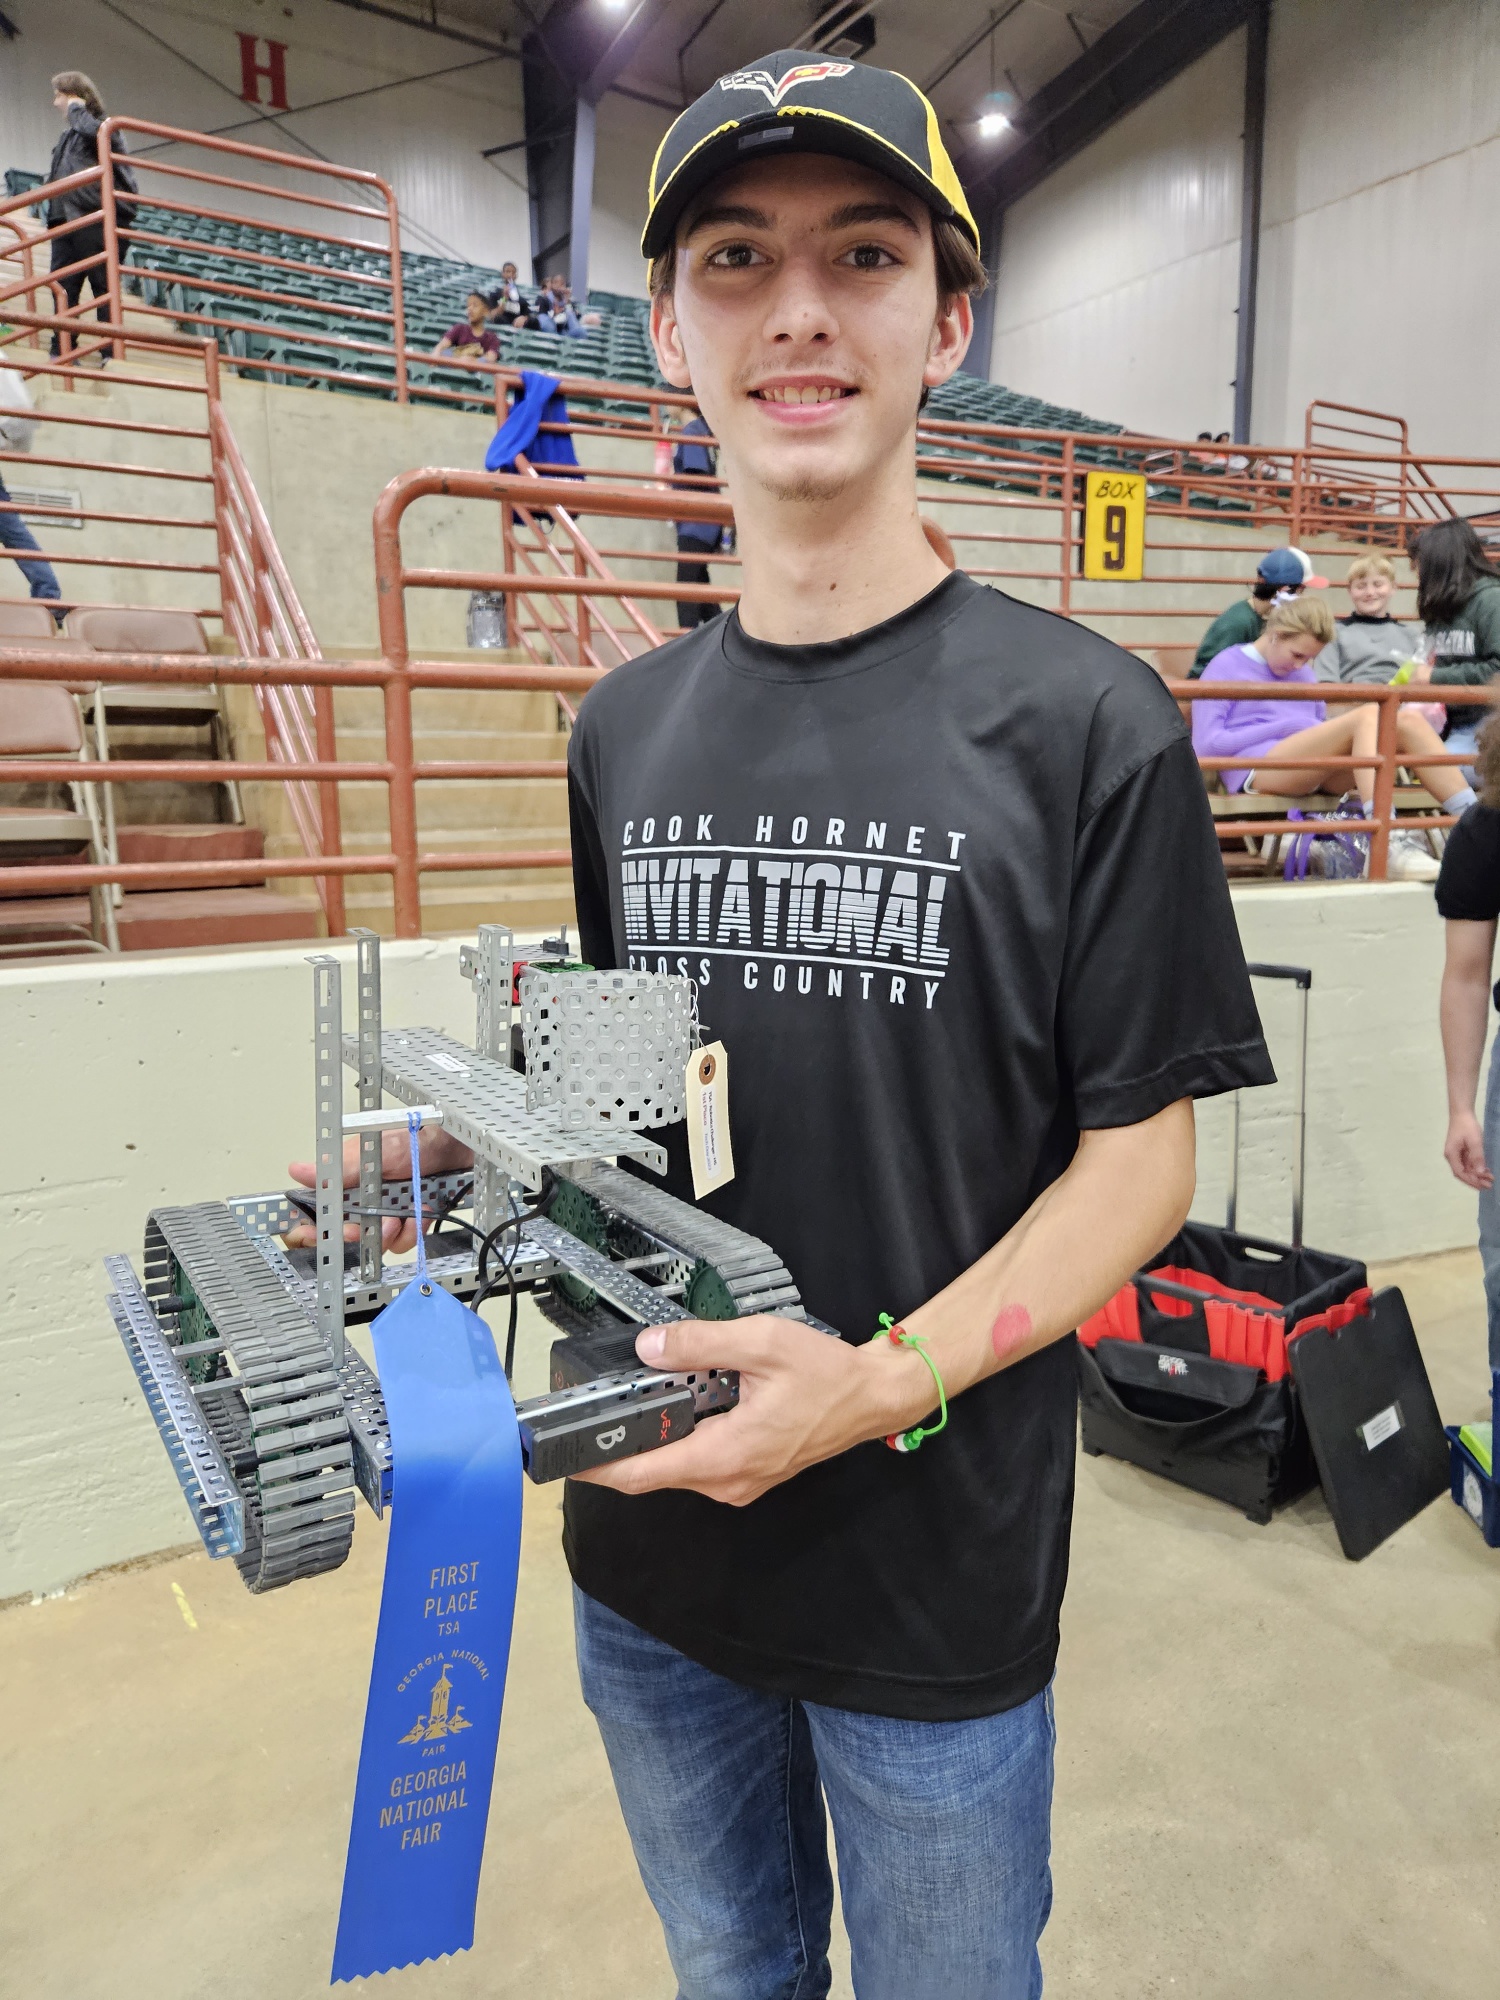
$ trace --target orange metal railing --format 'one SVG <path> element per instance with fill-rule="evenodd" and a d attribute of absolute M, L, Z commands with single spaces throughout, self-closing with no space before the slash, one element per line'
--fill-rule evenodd
<path fill-rule="evenodd" d="M 565 847 L 427 852 L 420 844 L 416 805 L 419 784 L 465 779 L 562 779 L 564 760 L 420 760 L 415 753 L 412 697 L 425 689 L 543 690 L 560 697 L 585 693 L 607 669 L 591 660 L 459 663 L 411 658 L 407 616 L 407 592 L 489 590 L 520 596 L 537 592 L 538 573 L 506 548 L 505 566 L 490 572 L 408 565 L 401 550 L 402 525 L 410 507 L 432 494 L 485 504 L 534 520 L 544 509 L 556 522 L 585 512 L 622 522 L 725 521 L 728 507 L 720 497 L 543 477 L 528 469 L 506 475 L 426 469 L 401 475 L 379 496 L 374 523 L 381 657 L 349 663 L 318 659 L 293 612 L 269 593 L 276 565 L 232 547 L 227 563 L 261 579 L 255 590 L 236 584 L 231 617 L 238 637 L 257 603 L 261 638 L 310 648 L 296 657 L 255 656 L 248 649 L 233 658 L 96 654 L 89 669 L 114 681 L 218 682 L 251 686 L 267 696 L 270 714 L 290 689 L 311 688 L 327 720 L 308 746 L 299 738 L 297 759 L 143 762 L 91 767 L 90 778 L 112 784 L 171 778 L 205 782 L 262 781 L 310 785 L 336 796 L 339 783 L 379 783 L 387 789 L 389 844 L 378 854 L 338 853 L 336 820 L 325 818 L 307 855 L 260 860 L 118 864 L 51 863 L 25 870 L 27 885 L 39 893 L 73 892 L 104 880 L 143 889 L 169 878 L 205 885 L 301 876 L 341 884 L 351 876 L 389 876 L 397 936 L 421 934 L 423 877 L 457 870 L 483 872 L 564 867 L 570 858 Z M 1371 879 L 1383 880 L 1398 766 L 1396 715 L 1401 703 L 1433 699 L 1431 688 L 1245 687 L 1177 681 L 1168 684 L 1181 702 L 1233 698 L 1370 703 L 1381 710 L 1373 754 L 1318 759 L 1328 770 L 1374 769 L 1370 814 L 1341 828 L 1371 834 Z M 621 579 L 562 550 L 563 560 L 542 577 L 543 594 L 573 614 L 550 628 L 597 649 L 595 628 L 584 628 L 579 614 L 619 606 Z M 333 739 L 332 694 L 339 688 L 379 688 L 384 710 L 384 757 L 341 761 Z M 78 664 L 55 652 L 17 647 L 0 651 L 0 679 L 74 679 Z M 1246 814 L 1216 822 L 1225 843 L 1308 830 L 1307 824 Z M 723 598 L 721 586 L 681 586 L 666 578 L 645 578 L 626 587 L 645 603 Z M 7 778 L 38 782 L 77 778 L 77 765 L 39 758 L 7 764 Z M 1488 689 L 1446 689 L 1442 697 L 1462 707 L 1490 701 Z M 1439 811 L 1402 820 L 1404 826 L 1443 828 L 1452 821 Z M 1286 756 L 1256 758 L 1263 775 L 1288 766 Z M 341 904 L 329 899 L 329 930 L 342 923 Z M 1231 758 L 1205 758 L 1206 769 L 1235 768 Z M 1459 763 L 1458 753 L 1446 753 L 1432 763 Z"/>
<path fill-rule="evenodd" d="M 1374 771 L 1373 794 L 1365 817 L 1340 819 L 1339 832 L 1368 834 L 1370 841 L 1369 880 L 1386 880 L 1390 834 L 1397 823 L 1402 830 L 1433 832 L 1452 827 L 1456 817 L 1441 810 L 1408 813 L 1393 821 L 1393 803 L 1400 769 L 1415 760 L 1398 749 L 1397 725 L 1400 706 L 1439 699 L 1466 715 L 1471 708 L 1494 706 L 1495 695 L 1487 688 L 1352 685 L 1339 683 L 1297 684 L 1236 683 L 1168 680 L 1169 691 L 1181 702 L 1249 700 L 1326 704 L 1331 707 L 1370 706 L 1378 709 L 1376 747 L 1370 756 L 1256 754 L 1253 759 L 1258 795 L 1297 803 L 1296 795 L 1277 794 L 1273 783 L 1260 782 L 1278 770 L 1304 771 L 1313 763 L 1326 772 Z M 1236 819 L 1228 813 L 1214 821 L 1221 844 L 1317 831 L 1311 822 L 1250 815 Z M 1199 755 L 1199 766 L 1207 773 L 1246 770 L 1247 757 Z M 1420 757 L 1421 768 L 1462 766 L 1472 761 L 1472 752 L 1444 752 Z"/>
<path fill-rule="evenodd" d="M 366 329 L 317 337 L 347 369 L 237 353 L 224 359 L 235 370 L 467 406 L 492 398 L 498 420 L 519 380 L 518 369 L 445 357 L 472 391 L 420 380 L 407 342 L 397 210 L 379 177 L 146 121 L 117 118 L 105 127 L 216 155 L 224 171 L 133 152 L 154 226 L 123 214 L 110 176 L 96 167 L 56 187 L 98 186 L 104 250 L 44 277 L 35 252 L 65 239 L 69 226 L 28 230 L 21 212 L 58 189 L 31 190 L 0 205 L 0 313 L 33 342 L 57 335 L 57 360 L 27 362 L 27 373 L 73 386 L 81 362 L 108 355 L 112 381 L 191 389 L 194 385 L 128 373 L 133 357 L 199 355 L 207 416 L 201 429 L 50 410 L 43 421 L 157 437 L 201 437 L 205 472 L 32 453 L 28 461 L 210 484 L 212 520 L 92 510 L 89 520 L 214 530 L 215 560 L 198 564 L 129 554 L 106 558 L 113 569 L 216 576 L 223 629 L 238 653 L 175 675 L 252 687 L 266 728 L 265 763 L 171 763 L 170 776 L 281 781 L 306 855 L 267 862 L 138 864 L 107 876 L 140 887 L 162 877 L 225 881 L 301 875 L 317 879 L 331 932 L 343 928 L 343 882 L 349 874 L 390 874 L 399 935 L 419 930 L 424 873 L 559 866 L 565 849 L 423 854 L 416 833 L 416 783 L 454 777 L 561 777 L 562 761 L 420 763 L 412 746 L 411 693 L 422 686 L 548 690 L 563 708 L 616 663 L 662 639 L 660 605 L 734 599 L 739 558 L 715 553 L 707 586 L 675 582 L 674 521 L 732 521 L 719 479 L 670 472 L 671 427 L 697 408 L 684 393 L 562 374 L 569 433 L 584 467 L 578 481 L 541 475 L 523 459 L 513 475 L 419 471 L 392 482 L 376 511 L 382 658 L 335 668 L 321 658 L 218 399 L 219 347 L 241 334 L 283 331 L 313 303 L 296 288 L 310 274 L 327 275 L 331 252 L 359 250 L 378 267 L 339 272 L 368 302 L 339 309 Z M 922 416 L 916 438 L 922 509 L 966 570 L 1147 651 L 1165 632 L 1196 636 L 1272 542 L 1314 540 L 1318 562 L 1337 578 L 1340 561 L 1374 545 L 1401 559 L 1413 532 L 1453 513 L 1500 520 L 1500 461 L 1413 455 L 1402 420 L 1345 405 L 1312 405 L 1301 446 L 1216 448 L 1135 434 L 1063 433 Z M 409 660 L 404 593 L 411 589 L 500 591 L 523 664 L 464 667 Z M 1130 586 L 1081 578 L 1084 475 L 1099 466 L 1141 473 L 1149 492 L 1146 580 Z M 499 507 L 500 570 L 406 569 L 400 551 L 400 520 L 413 502 L 436 491 Z M 160 218 L 257 221 L 280 232 L 280 248 L 233 250 L 254 280 L 193 278 L 194 303 L 158 306 L 129 294 L 132 280 L 177 280 L 157 250 L 202 247 Z M 1375 702 L 1381 713 L 1375 757 L 1322 760 L 1328 769 L 1375 766 L 1371 874 L 1383 874 L 1400 702 L 1433 699 L 1432 690 L 1257 688 L 1255 698 Z M 338 760 L 332 696 L 338 686 L 380 687 L 385 705 L 386 757 L 357 764 Z M 339 781 L 384 782 L 390 799 L 390 851 L 373 857 L 341 854 Z M 98 271 L 110 317 L 97 326 L 93 299 L 65 308 L 59 278 Z M 77 670 L 7 650 L 0 677 L 77 678 Z M 164 662 L 98 655 L 91 665 L 121 681 L 166 671 Z M 80 887 L 100 873 L 77 866 L 28 871 L 28 882 Z M 1287 830 L 1281 821 L 1221 819 L 1225 841 Z M 589 520 L 645 525 L 645 534 L 608 540 Z M 97 775 L 111 786 L 156 770 L 134 762 Z M 1171 682 L 1184 704 L 1230 691 Z M 1468 707 L 1488 692 L 1451 689 L 1441 698 Z M 186 319 L 203 330 L 196 341 L 162 329 Z M 1408 609 L 1413 581 L 1402 565 L 1397 610 Z M 268 182 L 266 173 L 311 176 L 311 187 Z M 267 224 L 265 208 L 288 203 L 292 219 Z M 47 553 L 59 564 L 100 560 L 85 553 Z"/>
<path fill-rule="evenodd" d="M 170 335 L 132 336 L 133 352 L 178 365 L 147 376 L 112 368 L 110 382 L 174 395 L 201 403 L 202 420 L 171 423 L 122 418 L 105 410 L 35 408 L 30 415 L 42 434 L 62 432 L 59 446 L 35 441 L 29 451 L 0 450 L 0 466 L 46 467 L 52 474 L 103 476 L 163 487 L 162 507 L 185 487 L 206 488 L 212 511 L 199 514 L 79 501 L 57 506 L 0 501 L 0 508 L 44 526 L 50 521 L 140 529 L 146 546 L 162 529 L 214 536 L 202 560 L 142 555 L 132 548 L 104 549 L 87 539 L 74 547 L 43 546 L 26 558 L 69 569 L 90 568 L 152 578 L 213 579 L 215 601 L 182 604 L 201 620 L 219 624 L 245 658 L 317 661 L 321 650 L 286 569 L 220 400 L 217 344 Z M 307 855 L 340 853 L 338 786 L 301 768 L 335 759 L 331 690 L 294 681 L 252 682 L 271 761 L 298 772 L 287 788 L 292 819 Z M 100 456 L 100 434 L 127 434 L 144 448 L 183 441 L 203 447 L 201 467 L 170 467 Z M 78 378 L 70 360 L 37 358 L 29 351 L 10 353 L 10 364 L 34 384 L 71 386 Z M 114 785 L 147 770 L 192 782 L 191 761 L 172 761 L 165 771 L 136 759 L 124 770 L 94 765 L 90 779 Z M 63 677 L 78 683 L 99 683 L 107 658 L 81 644 Z M 48 601 L 59 611 L 132 608 L 65 585 L 60 598 Z M 320 895 L 331 930 L 343 930 L 343 882 L 334 874 L 320 877 Z M 9 316 L 33 335 L 47 329 L 53 318 L 12 309 Z M 85 457 L 70 448 L 80 429 L 97 441 Z M 216 761 L 217 782 L 232 784 L 238 774 L 223 761 Z M 159 675 L 147 675 L 109 671 L 111 681 L 131 682 Z M 198 678 L 206 685 L 221 678 L 215 663 Z M 5 782 L 20 782 L 14 761 L 6 761 Z M 57 657 L 64 633 L 49 651 Z M 114 812 L 105 815 L 113 835 Z"/>

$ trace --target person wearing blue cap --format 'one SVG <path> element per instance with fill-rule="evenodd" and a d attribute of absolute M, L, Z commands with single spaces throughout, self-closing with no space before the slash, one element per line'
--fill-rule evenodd
<path fill-rule="evenodd" d="M 1328 579 L 1314 573 L 1312 560 L 1299 547 L 1287 546 L 1270 551 L 1260 562 L 1250 594 L 1231 605 L 1211 623 L 1200 644 L 1187 678 L 1198 679 L 1213 659 L 1230 647 L 1253 645 L 1260 637 L 1272 605 L 1298 595 L 1305 588 L 1327 588 Z"/>

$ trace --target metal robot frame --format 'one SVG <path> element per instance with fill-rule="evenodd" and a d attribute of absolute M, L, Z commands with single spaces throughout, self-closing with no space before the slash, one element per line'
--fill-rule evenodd
<path fill-rule="evenodd" d="M 640 1367 L 633 1343 L 643 1325 L 767 1312 L 810 1322 L 791 1276 L 769 1246 L 616 1165 L 622 1157 L 661 1175 L 667 1156 L 640 1125 L 661 1122 L 662 1103 L 643 1110 L 638 1087 L 593 1061 L 588 1109 L 570 1108 L 511 1066 L 518 966 L 509 929 L 482 925 L 476 945 L 460 948 L 460 971 L 476 988 L 475 1047 L 430 1028 L 386 1029 L 382 1018 L 379 938 L 356 931 L 357 1032 L 343 1033 L 342 964 L 327 953 L 310 959 L 314 974 L 316 1187 L 154 1210 L 147 1222 L 143 1279 L 123 1254 L 107 1258 L 111 1312 L 208 1554 L 232 1557 L 254 1592 L 338 1566 L 349 1552 L 356 1489 L 379 1516 L 392 1497 L 391 1445 L 378 1378 L 346 1336 L 347 1325 L 373 1319 L 411 1277 L 408 1267 L 383 1263 L 382 1219 L 412 1213 L 410 1180 L 382 1178 L 381 1135 L 416 1111 L 472 1149 L 473 1171 L 422 1178 L 422 1214 L 441 1219 L 430 1240 L 429 1279 L 471 1300 L 496 1256 L 508 1289 L 531 1293 L 556 1330 L 547 1393 L 517 1405 L 524 1467 L 543 1482 L 668 1443 L 737 1399 L 737 1377 L 715 1369 L 672 1374 Z M 567 963 L 565 937 L 548 961 L 529 961 L 521 975 L 533 997 L 532 1042 L 549 1000 L 587 1023 L 635 1007 L 635 1025 L 668 1002 L 680 1015 L 691 984 L 672 975 L 592 969 Z M 279 1239 L 312 1214 L 316 1249 L 289 1252 Z M 359 1184 L 343 1188 L 343 1141 L 360 1138 Z M 359 1110 L 343 1112 L 343 1066 L 357 1071 Z M 453 1219 L 467 1240 L 456 1251 L 441 1236 Z M 345 1222 L 358 1223 L 358 1246 L 344 1246 Z"/>

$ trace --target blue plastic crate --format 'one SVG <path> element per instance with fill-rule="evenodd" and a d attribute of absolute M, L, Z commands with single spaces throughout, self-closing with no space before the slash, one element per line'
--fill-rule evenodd
<path fill-rule="evenodd" d="M 1500 1466 L 1495 1463 L 1494 1440 L 1500 1440 L 1500 1371 L 1496 1371 L 1492 1379 L 1491 1465 L 1487 1468 L 1460 1436 L 1460 1426 L 1445 1426 L 1450 1445 L 1451 1493 L 1454 1502 L 1466 1511 L 1479 1527 L 1487 1545 L 1500 1548 Z"/>

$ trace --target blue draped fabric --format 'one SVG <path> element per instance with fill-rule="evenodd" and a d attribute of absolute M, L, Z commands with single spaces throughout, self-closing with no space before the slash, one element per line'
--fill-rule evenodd
<path fill-rule="evenodd" d="M 567 404 L 558 390 L 558 378 L 540 371 L 522 371 L 520 392 L 486 452 L 485 470 L 513 472 L 517 455 L 522 454 L 545 475 L 582 477 L 571 434 L 541 431 L 540 425 L 569 423 Z"/>

